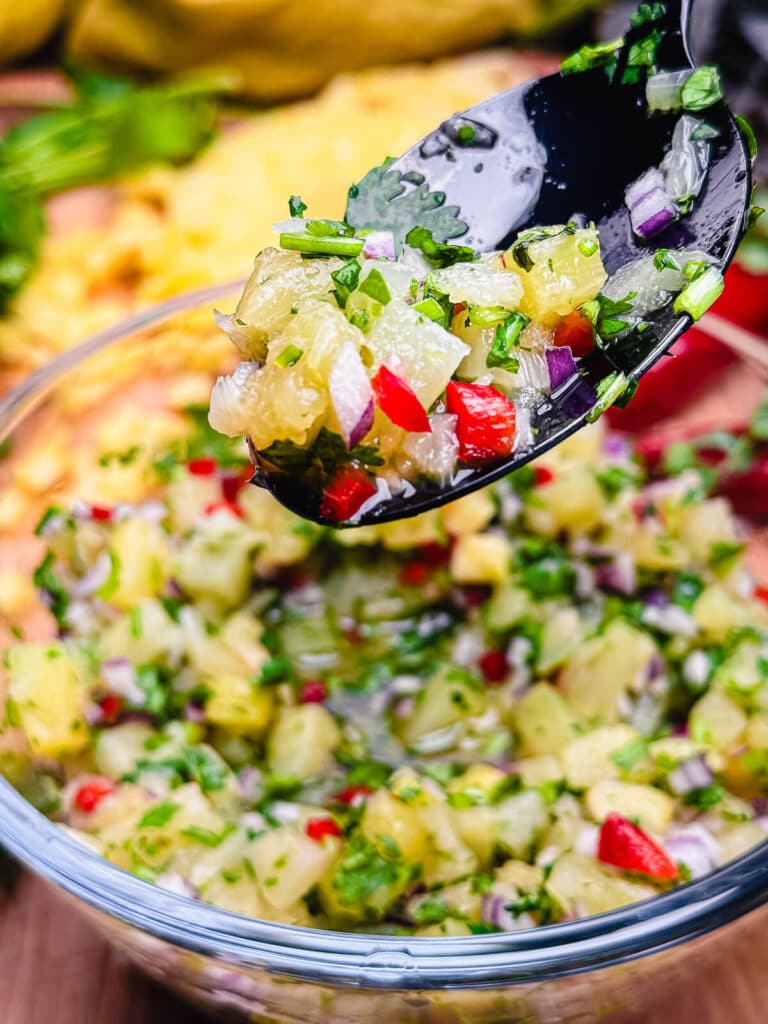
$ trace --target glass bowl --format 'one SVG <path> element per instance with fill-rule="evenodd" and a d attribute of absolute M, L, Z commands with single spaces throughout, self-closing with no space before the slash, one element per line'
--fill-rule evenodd
<path fill-rule="evenodd" d="M 716 963 L 731 945 L 756 942 L 768 923 L 768 842 L 707 876 L 652 899 L 607 914 L 531 930 L 457 938 L 419 938 L 327 932 L 252 919 L 170 893 L 124 871 L 91 852 L 32 807 L 5 779 L 0 778 L 0 845 L 49 883 L 52 891 L 88 916 L 105 936 L 150 975 L 205 1008 L 235 1020 L 356 1024 L 381 1016 L 400 1022 L 523 1024 L 647 1021 Z M 212 303 L 233 297 L 243 282 L 234 282 L 174 298 L 92 338 L 38 370 L 0 403 L 0 439 L 13 438 L 13 456 L 0 462 L 0 499 L 11 478 L 14 458 L 62 422 L 81 425 L 81 435 L 88 436 L 92 408 L 107 409 L 125 387 L 124 373 L 142 378 L 205 364 L 185 352 L 170 353 L 168 323 L 183 313 L 176 331 L 212 321 Z M 32 531 L 36 510 L 30 510 L 13 536 L 0 537 L 0 561 L 4 544 L 35 545 Z M 209 366 L 226 363 L 229 343 L 200 336 Z"/>

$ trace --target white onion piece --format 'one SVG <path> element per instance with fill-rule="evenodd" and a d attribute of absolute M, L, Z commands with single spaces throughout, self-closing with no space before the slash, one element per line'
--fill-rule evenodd
<path fill-rule="evenodd" d="M 240 818 L 241 825 L 248 830 L 254 832 L 260 832 L 266 830 L 268 826 L 266 819 L 259 812 L 249 811 L 242 814 Z"/>
<path fill-rule="evenodd" d="M 70 588 L 70 596 L 76 600 L 90 596 L 106 583 L 110 575 L 112 563 L 109 554 L 101 551 L 93 565 L 86 574 L 75 581 Z"/>
<path fill-rule="evenodd" d="M 598 826 L 585 824 L 581 826 L 577 835 L 574 847 L 575 852 L 593 858 L 597 858 L 598 843 L 600 830 Z"/>
<path fill-rule="evenodd" d="M 671 833 L 664 843 L 664 848 L 670 858 L 676 862 L 682 862 L 690 871 L 693 878 L 698 878 L 709 873 L 722 863 L 722 855 L 719 844 L 711 833 L 700 823 L 692 823 Z"/>
<path fill-rule="evenodd" d="M 398 695 L 412 695 L 419 691 L 423 682 L 420 677 L 416 675 L 406 675 L 395 676 L 387 686 L 390 693 Z"/>
<path fill-rule="evenodd" d="M 230 336 L 235 325 L 235 319 L 234 314 L 225 314 L 216 309 L 213 312 L 214 321 L 217 327 Z"/>
<path fill-rule="evenodd" d="M 391 231 L 373 231 L 365 237 L 362 251 L 362 255 L 367 259 L 377 259 L 394 260 L 396 257 L 394 236 Z"/>
<path fill-rule="evenodd" d="M 272 224 L 272 229 L 273 233 L 280 234 L 284 233 L 293 234 L 303 234 L 306 228 L 307 221 L 299 217 L 295 217 L 276 222 Z"/>
<path fill-rule="evenodd" d="M 157 876 L 155 884 L 166 891 L 195 900 L 201 899 L 201 895 L 198 889 L 176 872 L 164 872 Z"/>
<path fill-rule="evenodd" d="M 329 374 L 329 391 L 334 410 L 346 446 L 349 450 L 358 443 L 372 427 L 374 415 L 374 394 L 366 370 L 356 346 L 351 342 L 346 342 L 341 349 Z"/>
<path fill-rule="evenodd" d="M 664 175 L 658 168 L 651 168 L 628 187 L 625 193 L 625 202 L 629 211 L 632 230 L 643 239 L 651 238 L 660 232 L 677 218 L 678 212 L 667 191 Z"/>
<path fill-rule="evenodd" d="M 123 697 L 132 705 L 143 706 L 146 702 L 146 693 L 137 685 L 137 674 L 135 668 L 128 658 L 121 657 L 109 659 L 100 663 L 100 675 L 110 692 Z"/>
<path fill-rule="evenodd" d="M 208 417 L 209 425 L 218 432 L 231 437 L 239 436 L 245 432 L 247 425 L 245 413 L 241 406 L 242 388 L 235 380 L 233 376 L 219 376 L 212 389 Z"/>
<path fill-rule="evenodd" d="M 714 775 L 703 754 L 701 754 L 680 763 L 668 776 L 668 782 L 670 787 L 675 794 L 680 795 L 691 791 L 691 790 L 704 788 L 712 784 L 714 780 Z"/>
<path fill-rule="evenodd" d="M 297 822 L 301 816 L 301 805 L 291 802 L 278 800 L 273 802 L 270 807 L 270 815 L 282 824 L 288 824 Z"/>
<path fill-rule="evenodd" d="M 646 85 L 646 99 L 649 110 L 660 111 L 675 111 L 682 108 L 682 91 L 684 86 L 693 73 L 693 69 L 687 68 L 678 70 L 663 71 L 649 76 Z"/>
<path fill-rule="evenodd" d="M 485 644 L 477 631 L 471 628 L 458 629 L 453 643 L 452 656 L 454 662 L 458 665 L 468 667 L 476 663 L 485 650 Z"/>
<path fill-rule="evenodd" d="M 669 635 L 692 636 L 697 633 L 697 625 L 693 618 L 682 608 L 676 605 L 671 604 L 662 608 L 651 605 L 646 605 L 641 618 L 643 623 L 657 629 L 661 632 Z"/>
<path fill-rule="evenodd" d="M 696 650 L 690 653 L 686 658 L 683 664 L 682 671 L 683 677 L 687 683 L 699 689 L 704 688 L 708 683 L 712 669 L 712 665 L 709 657 L 704 651 Z"/>
<path fill-rule="evenodd" d="M 688 115 L 683 115 L 678 121 L 673 133 L 671 148 L 665 156 L 660 166 L 664 176 L 667 193 L 674 202 L 679 203 L 695 199 L 700 193 L 708 172 L 711 149 L 710 143 L 706 140 L 691 138 L 701 122 L 697 119 Z"/>
<path fill-rule="evenodd" d="M 464 722 L 458 722 L 419 736 L 411 745 L 414 752 L 421 754 L 431 754 L 441 752 L 453 748 L 462 737 L 465 730 Z"/>
<path fill-rule="evenodd" d="M 423 474 L 434 479 L 443 485 L 450 482 L 458 460 L 459 446 L 456 434 L 457 416 L 446 413 L 436 413 L 429 417 L 431 433 L 409 433 L 403 444 L 403 451 Z"/>

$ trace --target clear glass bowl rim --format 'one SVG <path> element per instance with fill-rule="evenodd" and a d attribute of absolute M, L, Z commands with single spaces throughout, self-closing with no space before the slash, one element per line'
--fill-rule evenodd
<path fill-rule="evenodd" d="M 90 851 L 29 805 L 7 781 L 0 777 L 0 843 L 28 868 L 95 909 L 177 947 L 225 961 L 253 965 L 285 977 L 328 984 L 393 989 L 453 989 L 535 982 L 610 966 L 659 952 L 709 933 L 768 902 L 768 841 L 706 876 L 651 899 L 605 914 L 545 927 L 491 935 L 450 938 L 426 938 L 335 932 L 286 925 L 251 918 L 172 894 L 121 869 Z M 193 311 L 235 294 L 244 281 L 236 281 L 192 291 L 157 304 L 92 337 L 33 372 L 0 403 L 0 442 L 41 403 L 53 386 L 95 354 L 181 313 Z"/>

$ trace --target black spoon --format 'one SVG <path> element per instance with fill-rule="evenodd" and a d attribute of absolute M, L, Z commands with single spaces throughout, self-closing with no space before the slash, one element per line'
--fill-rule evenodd
<path fill-rule="evenodd" d="M 704 117 L 720 131 L 713 141 L 707 181 L 690 214 L 647 245 L 633 235 L 625 202 L 625 189 L 645 171 L 660 163 L 680 114 L 649 116 L 644 100 L 645 74 L 635 83 L 623 82 L 630 47 L 654 29 L 662 36 L 656 59 L 659 68 L 693 67 L 687 41 L 692 0 L 667 0 L 665 5 L 654 4 L 658 20 L 631 28 L 618 55 L 618 67 L 610 81 L 603 67 L 568 75 L 554 74 L 497 95 L 452 118 L 390 165 L 387 172 L 398 171 L 400 193 L 424 180 L 431 191 L 445 194 L 444 204 L 454 204 L 468 229 L 461 239 L 481 250 L 504 249 L 522 228 L 568 222 L 580 214 L 598 225 L 604 264 L 609 275 L 627 263 L 660 247 L 704 250 L 724 270 L 730 262 L 746 227 L 751 193 L 750 154 L 735 119 L 722 100 L 706 110 Z M 496 480 L 558 444 L 592 418 L 599 384 L 617 370 L 635 383 L 692 323 L 689 316 L 675 314 L 671 303 L 649 317 L 651 328 L 631 336 L 607 351 L 597 349 L 581 362 L 580 376 L 567 384 L 533 415 L 534 445 L 507 458 L 460 469 L 446 489 L 409 486 L 393 497 L 385 489 L 364 504 L 349 525 L 365 525 L 409 517 L 451 501 Z M 256 471 L 253 482 L 269 489 L 280 502 L 304 517 L 321 523 L 321 491 L 305 479 L 280 471 L 254 450 Z M 354 187 L 346 216 L 357 228 L 387 226 L 387 202 L 364 224 L 353 216 Z"/>

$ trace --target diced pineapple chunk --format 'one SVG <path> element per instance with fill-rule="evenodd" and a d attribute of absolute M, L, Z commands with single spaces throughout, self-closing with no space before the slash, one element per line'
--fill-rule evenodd
<path fill-rule="evenodd" d="M 513 626 L 526 616 L 531 604 L 531 598 L 528 592 L 522 588 L 514 586 L 507 580 L 497 587 L 487 604 L 485 610 L 487 624 L 490 629 L 501 631 Z"/>
<path fill-rule="evenodd" d="M 582 640 L 584 629 L 577 608 L 563 608 L 554 612 L 543 624 L 536 667 L 539 673 L 547 674 L 564 663 L 578 647 Z"/>
<path fill-rule="evenodd" d="M 485 528 L 492 520 L 496 512 L 496 506 L 488 490 L 478 490 L 460 499 L 443 506 L 440 512 L 445 530 L 453 537 L 461 537 L 469 534 L 473 534 Z"/>
<path fill-rule="evenodd" d="M 692 556 L 699 561 L 708 562 L 714 546 L 721 543 L 736 543 L 738 539 L 733 515 L 730 504 L 724 499 L 716 498 L 711 500 L 690 503 L 679 509 L 680 521 L 678 530 Z"/>
<path fill-rule="evenodd" d="M 485 694 L 479 689 L 475 688 L 464 674 L 454 669 L 439 673 L 430 679 L 418 698 L 412 713 L 402 724 L 402 737 L 407 746 L 413 746 L 423 736 L 447 727 L 468 717 L 480 715 L 485 710 L 486 702 Z"/>
<path fill-rule="evenodd" d="M 9 680 L 7 692 L 17 712 L 21 726 L 33 751 L 40 756 L 57 757 L 79 753 L 88 745 L 90 737 L 88 727 L 83 714 L 84 694 L 75 663 L 61 643 L 45 644 L 19 643 L 9 648 L 6 653 Z"/>
<path fill-rule="evenodd" d="M 494 836 L 496 844 L 506 853 L 513 856 L 524 858 L 530 855 L 532 846 L 549 821 L 549 817 L 545 803 L 541 795 L 536 790 L 527 790 L 506 798 L 494 807 Z"/>
<path fill-rule="evenodd" d="M 618 778 L 618 767 L 611 758 L 612 754 L 626 746 L 639 737 L 639 732 L 627 725 L 619 724 L 612 726 L 595 729 L 571 741 L 562 751 L 562 759 L 568 784 L 571 789 L 586 789 L 601 780 Z"/>
<path fill-rule="evenodd" d="M 4 569 L 0 567 L 0 614 L 10 618 L 21 615 L 27 611 L 34 605 L 36 597 L 36 590 L 28 575 L 11 568 Z"/>
<path fill-rule="evenodd" d="M 486 533 L 460 537 L 451 554 L 451 573 L 456 582 L 464 584 L 490 584 L 501 583 L 507 575 L 511 552 L 511 544 L 507 537 L 500 534 Z"/>
<path fill-rule="evenodd" d="M 751 624 L 750 611 L 748 606 L 719 585 L 711 585 L 704 590 L 693 607 L 692 615 L 697 625 L 705 634 L 708 639 L 718 643 L 724 641 L 731 631 Z"/>
<path fill-rule="evenodd" d="M 423 880 L 428 885 L 444 884 L 465 877 L 478 869 L 478 858 L 470 847 L 463 840 L 458 829 L 452 810 L 447 804 L 435 798 L 419 809 L 419 816 L 427 832 L 429 841 L 429 852 L 423 871 Z"/>
<path fill-rule="evenodd" d="M 665 793 L 655 787 L 630 783 L 607 779 L 603 779 L 591 786 L 586 795 L 587 810 L 595 821 L 602 822 L 610 812 L 615 812 L 626 818 L 638 821 L 640 827 L 656 834 L 663 835 L 669 827 L 674 810 L 674 800 Z"/>
<path fill-rule="evenodd" d="M 604 512 L 605 502 L 602 492 L 593 474 L 584 471 L 584 467 L 575 463 L 562 465 L 554 479 L 544 487 L 536 489 L 536 504 L 528 503 L 525 507 L 525 519 L 534 530 L 548 536 L 555 536 L 564 530 L 579 534 L 589 533 L 600 523 Z"/>
<path fill-rule="evenodd" d="M 205 678 L 203 682 L 210 692 L 210 696 L 206 702 L 205 709 L 207 719 L 214 724 L 222 727 L 239 736 L 257 737 L 265 731 L 271 719 L 274 708 L 274 697 L 272 691 L 265 687 L 258 688 L 246 677 L 222 673 L 215 676 Z"/>
<path fill-rule="evenodd" d="M 543 237 L 536 237 L 539 228 L 523 234 L 534 238 L 526 246 L 527 256 L 533 265 L 527 270 L 518 267 L 513 254 L 515 246 L 505 256 L 506 265 L 518 269 L 523 285 L 524 295 L 519 307 L 527 316 L 548 326 L 554 326 L 558 320 L 597 295 L 608 278 L 602 263 L 597 232 L 594 228 L 571 230 L 560 228 L 547 228 L 540 231 Z"/>
<path fill-rule="evenodd" d="M 652 886 L 630 882 L 606 873 L 592 858 L 574 853 L 567 853 L 556 861 L 546 883 L 547 887 L 567 913 L 581 916 L 602 913 L 654 896 L 658 893 Z"/>
<path fill-rule="evenodd" d="M 745 739 L 746 744 L 751 748 L 768 750 L 768 712 L 762 711 L 752 715 L 749 719 Z"/>
<path fill-rule="evenodd" d="M 718 750 L 726 750 L 740 741 L 747 726 L 747 717 L 740 707 L 719 690 L 711 689 L 695 703 L 689 714 L 689 727 L 692 738 L 703 745 Z"/>
<path fill-rule="evenodd" d="M 452 303 L 465 303 L 469 306 L 478 307 L 502 307 L 508 310 L 513 310 L 517 308 L 523 296 L 523 285 L 518 274 L 505 268 L 497 254 L 484 254 L 475 262 L 460 262 L 448 267 L 433 271 L 430 276 L 430 282 L 439 291 L 447 295 Z"/>
<path fill-rule="evenodd" d="M 717 840 L 720 846 L 723 860 L 725 862 L 735 858 L 746 852 L 755 846 L 764 842 L 767 838 L 765 830 L 755 821 L 750 821 L 728 826 L 717 835 Z"/>
<path fill-rule="evenodd" d="M 422 862 L 427 852 L 428 837 L 426 829 L 416 806 L 405 803 L 382 788 L 367 799 L 361 823 L 362 834 L 375 844 L 380 844 L 383 839 L 395 842 L 403 858 L 409 863 L 418 864 Z"/>
<path fill-rule="evenodd" d="M 267 353 L 267 344 L 270 339 L 283 330 L 292 318 L 291 310 L 308 299 L 317 298 L 331 291 L 334 286 L 330 274 L 343 265 L 339 259 L 315 260 L 303 260 L 299 254 L 271 247 L 264 250 L 256 257 L 251 275 L 236 309 L 229 332 L 232 339 L 246 359 L 263 361 Z"/>
<path fill-rule="evenodd" d="M 191 538 L 186 542 L 175 559 L 174 574 L 181 587 L 194 598 L 212 598 L 224 608 L 233 608 L 244 600 L 251 582 L 251 555 L 256 545 L 256 538 L 246 525 L 227 511 L 222 509 L 201 521 Z"/>
<path fill-rule="evenodd" d="M 482 803 L 491 801 L 494 791 L 507 777 L 500 769 L 491 765 L 478 763 L 472 765 L 462 774 L 451 781 L 446 789 L 450 795 L 462 795 L 475 802 Z"/>
<path fill-rule="evenodd" d="M 647 667 L 656 652 L 656 646 L 648 634 L 632 627 L 622 620 L 616 619 L 608 627 L 603 634 L 581 645 L 559 675 L 558 682 L 564 695 L 578 717 L 583 721 L 599 719 L 606 723 L 616 722 L 619 716 L 619 698 L 630 690 Z"/>
<path fill-rule="evenodd" d="M 95 766 L 99 772 L 113 779 L 119 779 L 134 770 L 137 762 L 147 756 L 145 742 L 155 733 L 150 726 L 143 722 L 126 722 L 107 729 L 101 730 L 96 741 L 94 753 Z"/>
<path fill-rule="evenodd" d="M 516 763 L 516 768 L 524 785 L 528 787 L 535 787 L 550 782 L 562 780 L 564 776 L 564 771 L 560 760 L 552 755 L 539 755 L 541 756 L 526 757 L 519 759 Z"/>
<path fill-rule="evenodd" d="M 286 828 L 279 828 L 267 831 L 253 843 L 250 856 L 256 873 L 262 898 L 276 908 L 281 909 L 295 903 L 310 891 L 331 868 L 339 852 L 341 842 L 333 837 L 318 842 L 299 832 Z"/>
<path fill-rule="evenodd" d="M 278 776 L 303 779 L 322 774 L 331 762 L 333 751 L 340 741 L 341 733 L 332 715 L 324 708 L 317 704 L 307 704 L 296 707 L 283 708 L 270 734 L 268 744 L 268 759 L 271 772 Z"/>
<path fill-rule="evenodd" d="M 521 739 L 523 753 L 535 755 L 558 754 L 575 736 L 576 719 L 567 703 L 557 689 L 546 683 L 537 683 L 527 692 L 513 710 L 513 719 L 516 730 Z"/>
<path fill-rule="evenodd" d="M 111 553 L 113 560 L 113 580 L 108 582 L 103 590 L 104 597 L 112 604 L 127 611 L 145 598 L 153 597 L 161 592 L 169 573 L 170 558 L 167 538 L 161 527 L 156 523 L 138 518 L 129 518 L 117 524 L 112 534 Z"/>

